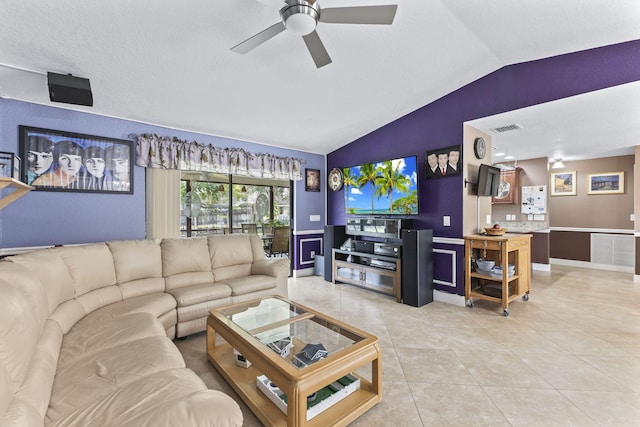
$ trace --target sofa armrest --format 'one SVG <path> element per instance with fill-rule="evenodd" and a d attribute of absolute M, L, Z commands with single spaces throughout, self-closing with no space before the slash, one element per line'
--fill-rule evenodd
<path fill-rule="evenodd" d="M 289 263 L 289 259 L 265 260 L 258 260 L 251 264 L 251 275 L 265 275 L 275 277 L 277 277 L 282 274 L 286 276 L 288 275 Z"/>

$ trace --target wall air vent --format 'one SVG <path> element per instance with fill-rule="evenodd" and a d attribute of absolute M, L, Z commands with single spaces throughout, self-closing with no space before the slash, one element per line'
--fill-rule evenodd
<path fill-rule="evenodd" d="M 522 126 L 517 124 L 509 124 L 511 125 L 507 125 L 490 129 L 494 132 L 498 133 L 502 133 L 522 129 Z"/>

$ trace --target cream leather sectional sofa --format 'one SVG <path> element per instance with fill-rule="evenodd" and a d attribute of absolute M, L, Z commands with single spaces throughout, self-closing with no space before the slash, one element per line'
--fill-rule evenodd
<path fill-rule="evenodd" d="M 207 389 L 203 381 L 187 368 L 172 339 L 205 330 L 208 311 L 212 307 L 272 294 L 287 295 L 288 260 L 266 260 L 259 236 L 230 235 L 187 239 L 120 241 L 46 249 L 9 257 L 0 262 L 0 426 L 241 426 L 243 414 L 233 399 L 221 392 Z"/>

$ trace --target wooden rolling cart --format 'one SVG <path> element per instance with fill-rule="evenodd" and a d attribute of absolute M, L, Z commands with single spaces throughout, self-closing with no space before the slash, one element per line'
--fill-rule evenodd
<path fill-rule="evenodd" d="M 531 258 L 530 243 L 531 235 L 525 234 L 507 234 L 500 236 L 476 235 L 465 236 L 465 298 L 467 307 L 473 307 L 473 298 L 501 303 L 504 316 L 509 316 L 509 303 L 522 295 L 524 302 L 529 299 L 531 275 Z M 492 271 L 481 271 L 476 268 L 475 260 L 480 258 L 496 261 L 495 267 L 502 267 L 502 272 L 498 274 Z M 515 273 L 510 276 L 508 267 L 510 264 L 515 266 Z"/>

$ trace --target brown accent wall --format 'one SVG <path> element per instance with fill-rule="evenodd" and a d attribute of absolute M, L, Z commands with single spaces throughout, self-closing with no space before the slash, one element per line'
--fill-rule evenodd
<path fill-rule="evenodd" d="M 630 219 L 630 214 L 634 213 L 634 155 L 577 161 L 564 161 L 565 167 L 563 171 L 576 171 L 577 191 L 577 196 L 559 196 L 549 197 L 550 227 L 598 228 L 634 230 L 634 224 Z M 588 175 L 595 173 L 619 172 L 624 171 L 625 190 L 624 194 L 588 195 Z"/>
<path fill-rule="evenodd" d="M 564 259 L 590 262 L 590 238 L 591 234 L 586 232 L 560 231 L 550 231 L 550 257 Z"/>

